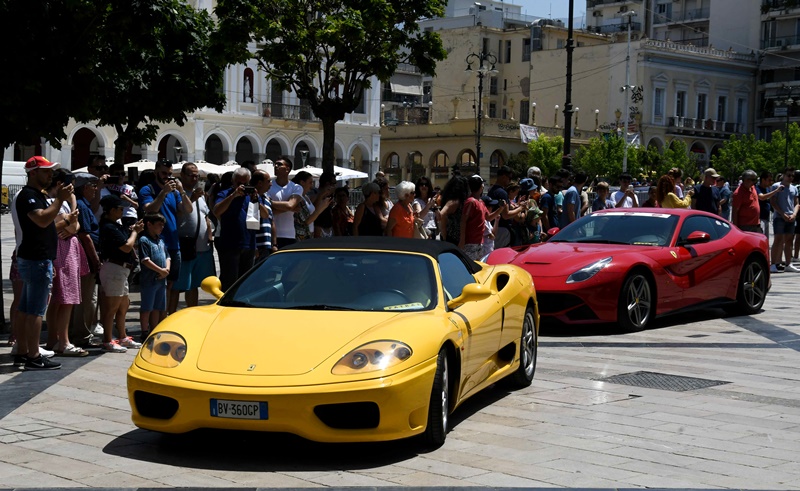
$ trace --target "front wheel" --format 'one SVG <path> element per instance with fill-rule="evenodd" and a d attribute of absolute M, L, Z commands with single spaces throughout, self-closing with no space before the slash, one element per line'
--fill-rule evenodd
<path fill-rule="evenodd" d="M 618 322 L 620 326 L 629 331 L 637 331 L 645 329 L 652 319 L 655 314 L 655 303 L 653 297 L 653 289 L 649 279 L 641 273 L 634 272 L 627 277 L 621 290 L 618 305 Z"/>
<path fill-rule="evenodd" d="M 768 287 L 768 275 L 765 263 L 757 259 L 753 259 L 748 261 L 744 266 L 740 276 L 739 283 L 737 289 L 737 301 L 736 308 L 741 314 L 748 315 L 754 314 L 760 311 L 765 301 Z"/>
<path fill-rule="evenodd" d="M 427 446 L 433 448 L 437 448 L 444 444 L 448 427 L 449 405 L 449 375 L 448 362 L 445 348 L 442 348 L 438 354 L 436 370 L 429 405 L 427 423 L 423 438 Z"/>
<path fill-rule="evenodd" d="M 520 364 L 516 371 L 514 372 L 505 379 L 511 388 L 520 389 L 530 386 L 534 377 L 537 359 L 538 345 L 538 339 L 534 317 L 534 311 L 530 306 L 526 310 L 523 322 L 519 350 L 519 356 Z"/>

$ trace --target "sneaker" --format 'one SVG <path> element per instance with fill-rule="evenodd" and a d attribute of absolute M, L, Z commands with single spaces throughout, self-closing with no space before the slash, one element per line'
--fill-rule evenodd
<path fill-rule="evenodd" d="M 53 370 L 61 368 L 61 364 L 53 361 L 43 356 L 39 356 L 35 358 L 27 358 L 25 365 L 24 365 L 26 370 Z"/>
<path fill-rule="evenodd" d="M 779 273 L 783 273 L 783 270 L 779 269 L 778 268 L 776 264 L 772 264 L 770 268 L 770 273 L 775 274 Z"/>
<path fill-rule="evenodd" d="M 14 355 L 13 358 L 13 366 L 16 367 L 21 367 L 25 365 L 26 361 L 27 361 L 26 356 L 22 355 Z"/>
<path fill-rule="evenodd" d="M 98 322 L 94 327 L 93 330 L 93 334 L 97 336 L 102 336 L 104 333 L 104 328 L 102 324 Z"/>
<path fill-rule="evenodd" d="M 123 347 L 133 349 L 137 349 L 141 347 L 142 345 L 141 343 L 137 342 L 130 336 L 127 337 L 118 341 L 119 345 Z"/>
<path fill-rule="evenodd" d="M 55 354 L 55 352 L 42 347 L 39 348 L 39 353 L 42 357 L 47 358 L 52 358 Z"/>
<path fill-rule="evenodd" d="M 127 349 L 119 344 L 117 340 L 111 340 L 113 342 L 103 343 L 103 351 L 108 352 L 119 353 L 123 353 L 127 351 Z"/>
<path fill-rule="evenodd" d="M 791 264 L 790 264 L 786 266 L 785 271 L 789 272 L 796 273 L 800 272 L 800 268 L 797 267 Z"/>

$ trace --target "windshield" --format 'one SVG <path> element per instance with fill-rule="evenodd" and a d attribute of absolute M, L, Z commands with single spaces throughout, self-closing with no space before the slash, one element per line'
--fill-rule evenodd
<path fill-rule="evenodd" d="M 220 301 L 220 305 L 234 307 L 270 308 L 313 310 L 396 311 L 415 311 L 431 309 L 436 303 L 436 289 L 433 282 L 434 275 L 431 262 L 427 257 L 420 255 L 385 252 L 362 252 L 314 250 L 279 253 L 270 256 L 252 270 L 228 291 Z"/>
<path fill-rule="evenodd" d="M 679 216 L 661 213 L 621 212 L 607 212 L 588 215 L 574 222 L 559 232 L 550 242 L 589 243 L 621 244 L 647 246 L 669 246 Z"/>

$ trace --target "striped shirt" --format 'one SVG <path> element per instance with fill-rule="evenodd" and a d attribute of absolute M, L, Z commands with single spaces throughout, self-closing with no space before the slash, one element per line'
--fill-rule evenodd
<path fill-rule="evenodd" d="M 256 248 L 260 248 L 264 247 L 268 249 L 272 249 L 272 235 L 273 213 L 271 205 L 271 201 L 267 194 L 264 194 L 259 196 L 260 203 L 264 205 L 269 211 L 269 218 L 261 218 L 261 228 L 256 234 Z"/>

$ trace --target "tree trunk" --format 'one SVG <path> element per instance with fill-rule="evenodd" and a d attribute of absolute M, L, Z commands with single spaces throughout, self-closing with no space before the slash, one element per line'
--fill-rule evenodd
<path fill-rule="evenodd" d="M 337 116 L 326 116 L 321 118 L 323 129 L 322 167 L 324 174 L 333 174 L 333 171 L 335 163 L 335 152 L 334 148 L 335 136 L 335 125 L 338 120 Z"/>

